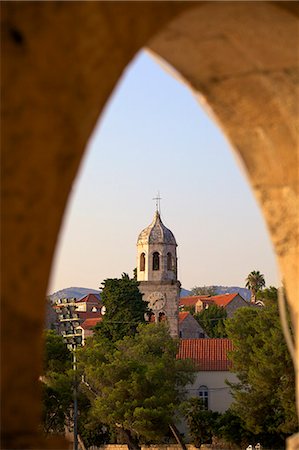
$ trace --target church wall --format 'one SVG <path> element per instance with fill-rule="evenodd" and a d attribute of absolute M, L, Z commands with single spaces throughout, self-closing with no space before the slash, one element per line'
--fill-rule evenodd
<path fill-rule="evenodd" d="M 191 397 L 199 398 L 199 390 L 200 386 L 206 386 L 208 389 L 208 409 L 216 412 L 223 413 L 229 408 L 233 401 L 233 398 L 229 387 L 225 382 L 225 380 L 234 383 L 238 382 L 237 376 L 229 371 L 198 371 L 194 383 L 186 386 L 187 398 L 193 398 Z M 185 421 L 181 420 L 177 425 L 180 432 L 184 434 L 188 441 L 188 429 Z"/>
<path fill-rule="evenodd" d="M 226 379 L 230 382 L 236 383 L 238 380 L 235 374 L 228 371 L 199 371 L 196 376 L 194 383 L 190 386 L 187 387 L 188 395 L 190 397 L 198 397 L 199 387 L 202 386 L 207 386 L 208 390 L 208 395 L 209 399 L 208 403 L 209 409 L 222 413 L 226 411 L 230 406 L 233 400 L 232 393 L 231 395 L 230 389 L 225 382 Z"/>

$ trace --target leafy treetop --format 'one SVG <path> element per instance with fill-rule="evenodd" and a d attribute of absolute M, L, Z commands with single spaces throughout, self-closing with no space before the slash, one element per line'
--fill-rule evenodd
<path fill-rule="evenodd" d="M 240 382 L 231 385 L 235 401 L 233 405 L 233 410 L 241 419 L 245 423 L 246 429 L 258 435 L 265 445 L 272 445 L 283 441 L 287 435 L 296 431 L 297 423 L 295 409 L 295 403 L 294 372 L 292 362 L 286 346 L 281 328 L 277 303 L 273 300 L 263 308 L 241 308 L 235 312 L 234 317 L 226 321 L 226 329 L 229 337 L 233 342 L 234 350 L 231 354 L 233 369 Z M 271 287 L 267 293 L 272 295 L 274 291 Z"/>
<path fill-rule="evenodd" d="M 115 342 L 122 339 L 126 336 L 133 335 L 136 331 L 138 324 L 145 322 L 144 314 L 148 312 L 147 303 L 143 299 L 138 287 L 139 283 L 134 279 L 130 279 L 128 274 L 123 273 L 121 279 L 107 279 L 102 283 L 103 287 L 101 297 L 106 309 L 103 320 L 95 328 L 97 333 L 111 342 Z"/>
<path fill-rule="evenodd" d="M 96 395 L 92 406 L 93 416 L 109 426 L 117 426 L 118 430 L 126 434 L 129 440 L 130 448 L 138 448 L 140 442 L 161 442 L 174 418 L 179 404 L 182 398 L 185 384 L 193 379 L 193 366 L 187 362 L 176 359 L 179 342 L 170 337 L 166 324 L 157 324 L 139 325 L 136 335 L 127 336 L 116 343 L 113 349 L 106 340 L 95 334 L 80 351 L 79 358 L 87 380 Z"/>
<path fill-rule="evenodd" d="M 217 306 L 219 305 L 211 304 L 207 309 L 203 309 L 200 313 L 195 314 L 194 317 L 205 331 L 210 338 L 223 338 L 227 336 L 225 328 L 225 321 L 227 317 L 227 311 L 222 307 Z"/>

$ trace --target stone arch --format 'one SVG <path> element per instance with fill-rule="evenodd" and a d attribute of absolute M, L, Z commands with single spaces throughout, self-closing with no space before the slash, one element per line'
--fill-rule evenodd
<path fill-rule="evenodd" d="M 55 245 L 67 198 L 86 144 L 97 119 L 122 72 L 137 51 L 145 45 L 176 69 L 174 75 L 189 85 L 194 94 L 213 114 L 241 160 L 265 217 L 285 283 L 294 323 L 298 324 L 298 179 L 297 175 L 298 117 L 298 98 L 294 94 L 298 81 L 297 40 L 298 6 L 295 2 L 199 2 L 132 2 L 27 2 L 19 3 L 7 2 L 2 5 L 3 93 L 2 103 L 4 111 L 2 141 L 4 150 L 2 162 L 3 220 L 2 231 L 5 236 L 2 248 L 3 267 L 2 308 L 2 344 L 7 360 L 2 366 L 3 448 L 63 448 L 62 444 L 46 442 L 37 432 L 41 408 L 36 396 L 38 376 L 41 372 L 43 347 L 41 337 L 44 318 L 44 299 Z M 26 340 L 19 335 L 26 323 Z"/>

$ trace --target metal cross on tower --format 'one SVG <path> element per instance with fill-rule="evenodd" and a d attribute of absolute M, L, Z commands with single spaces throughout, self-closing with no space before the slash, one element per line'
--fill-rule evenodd
<path fill-rule="evenodd" d="M 154 198 L 152 199 L 156 201 L 156 211 L 158 211 L 160 215 L 160 201 L 162 198 L 160 197 L 160 193 L 158 190 L 157 196 Z"/>

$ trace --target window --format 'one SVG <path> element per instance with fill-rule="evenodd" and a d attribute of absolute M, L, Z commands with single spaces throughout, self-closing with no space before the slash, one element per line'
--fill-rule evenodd
<path fill-rule="evenodd" d="M 160 312 L 159 315 L 158 321 L 161 322 L 167 321 L 166 320 L 166 316 L 164 312 Z"/>
<path fill-rule="evenodd" d="M 153 255 L 153 270 L 155 271 L 160 269 L 160 256 L 158 252 L 154 252 Z"/>
<path fill-rule="evenodd" d="M 172 256 L 170 252 L 168 252 L 167 255 L 167 270 L 169 271 L 173 270 L 172 261 Z"/>
<path fill-rule="evenodd" d="M 142 253 L 140 256 L 140 271 L 145 271 L 145 253 Z"/>
<path fill-rule="evenodd" d="M 207 386 L 200 386 L 199 389 L 199 397 L 202 401 L 202 406 L 204 410 L 208 410 L 208 390 Z"/>

